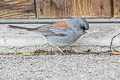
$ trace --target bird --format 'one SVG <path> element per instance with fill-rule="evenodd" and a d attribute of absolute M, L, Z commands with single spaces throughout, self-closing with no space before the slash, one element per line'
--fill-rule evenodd
<path fill-rule="evenodd" d="M 60 47 L 68 46 L 74 43 L 75 42 L 83 35 L 87 32 L 88 29 L 89 31 L 89 25 L 87 21 L 88 20 L 86 20 L 82 18 L 72 18 L 72 19 L 61 21 L 52 23 L 52 24 L 41 25 L 41 26 L 33 28 L 29 28 L 12 25 L 9 25 L 9 28 L 20 29 L 28 31 L 37 32 L 44 36 L 47 40 L 49 42 L 56 46 L 56 47 L 61 53 L 65 53 L 64 52 Z"/>

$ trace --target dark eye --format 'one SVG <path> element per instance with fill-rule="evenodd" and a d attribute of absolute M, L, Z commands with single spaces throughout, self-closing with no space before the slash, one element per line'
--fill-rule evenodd
<path fill-rule="evenodd" d="M 83 26 L 81 26 L 81 29 L 85 30 L 85 27 Z"/>

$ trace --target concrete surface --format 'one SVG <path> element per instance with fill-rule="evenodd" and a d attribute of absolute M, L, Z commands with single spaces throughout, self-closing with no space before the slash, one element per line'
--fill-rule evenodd
<path fill-rule="evenodd" d="M 105 55 L 87 54 L 82 54 L 78 55 L 47 55 L 29 56 L 0 56 L 0 80 L 120 80 L 120 56 L 118 55 Z"/>
<path fill-rule="evenodd" d="M 0 53 L 11 53 L 28 52 L 33 52 L 39 49 L 41 50 L 45 50 L 49 51 L 53 50 L 53 51 L 57 49 L 52 45 L 48 43 L 44 36 L 40 35 L 40 33 L 30 32 L 22 30 L 20 30 L 12 29 L 8 28 L 8 24 L 0 24 Z M 88 51 L 88 50 L 92 52 L 105 52 L 109 50 L 110 50 L 110 46 L 111 40 L 116 34 L 120 33 L 120 24 L 110 23 L 91 23 L 90 25 L 90 29 L 87 34 L 83 35 L 85 36 L 80 37 L 78 41 L 72 45 L 72 47 L 63 48 L 69 50 L 72 48 L 75 52 Z M 118 36 L 113 40 L 113 45 L 111 46 L 118 50 L 120 50 L 119 45 L 120 47 L 120 36 Z M 26 27 L 36 27 L 44 24 L 12 24 L 15 25 Z"/>

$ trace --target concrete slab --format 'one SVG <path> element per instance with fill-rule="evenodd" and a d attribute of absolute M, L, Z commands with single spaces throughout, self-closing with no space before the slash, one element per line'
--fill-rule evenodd
<path fill-rule="evenodd" d="M 78 49 L 77 47 L 75 48 L 74 49 L 79 52 L 80 51 L 85 51 L 89 50 L 93 52 L 105 52 L 110 50 L 110 46 L 112 38 L 119 33 L 120 33 L 120 24 L 114 24 L 114 23 L 112 24 L 108 23 L 110 24 L 106 23 L 107 24 L 103 23 L 99 24 L 101 23 L 97 24 L 90 24 L 90 29 L 88 33 L 88 34 L 85 35 L 80 38 L 75 44 L 77 46 L 78 44 Z M 120 42 L 120 36 L 118 36 L 114 38 L 113 41 L 112 47 L 117 48 L 115 49 L 119 50 Z"/>
<path fill-rule="evenodd" d="M 0 24 L 0 53 L 14 53 L 29 52 L 33 52 L 39 49 L 41 50 L 45 50 L 49 51 L 52 50 L 56 50 L 56 48 L 52 45 L 48 43 L 44 36 L 43 36 L 39 33 L 32 32 L 21 30 L 12 29 L 8 28 L 8 24 Z M 72 48 L 75 52 L 88 51 L 88 50 L 92 52 L 104 52 L 110 50 L 110 46 L 111 40 L 116 34 L 120 33 L 120 24 L 110 23 L 90 23 L 90 29 L 88 33 L 81 37 L 80 37 L 78 41 L 74 43 L 72 47 L 63 48 L 69 50 Z M 119 49 L 120 44 L 120 36 L 117 36 L 113 41 L 113 47 L 115 47 L 118 51 L 120 48 Z M 36 27 L 44 24 L 13 24 L 15 25 L 29 27 Z"/>

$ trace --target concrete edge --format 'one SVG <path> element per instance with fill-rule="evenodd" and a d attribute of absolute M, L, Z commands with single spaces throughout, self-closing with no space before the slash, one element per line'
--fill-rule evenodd
<path fill-rule="evenodd" d="M 64 18 L 66 19 L 60 18 L 56 18 L 58 19 L 0 19 L 0 24 L 46 24 L 60 21 L 72 19 L 70 18 Z M 87 18 L 85 19 L 89 22 L 87 23 L 120 23 L 120 19 L 118 18 Z"/>
<path fill-rule="evenodd" d="M 119 33 L 120 33 L 120 24 L 112 23 L 113 24 L 108 23 L 106 24 L 102 23 L 96 24 L 92 23 L 94 24 L 90 24 L 90 27 L 89 34 L 87 34 L 81 37 L 80 38 L 75 44 L 75 47 L 72 47 L 72 48 L 75 52 L 84 51 L 88 51 L 90 50 L 92 52 L 105 52 L 110 50 L 110 42 L 113 37 L 114 36 Z M 51 51 L 51 50 L 55 51 L 56 49 L 57 48 L 50 46 L 52 45 L 47 45 L 45 44 L 44 46 L 40 44 L 41 45 L 36 45 L 35 42 L 37 43 L 39 42 L 37 41 L 41 42 L 38 38 L 38 40 L 37 39 L 31 40 L 32 38 L 36 38 L 34 36 L 39 36 L 37 35 L 39 34 L 36 34 L 33 36 L 27 37 L 23 36 L 26 35 L 30 35 L 34 33 L 27 34 L 23 34 L 22 33 L 23 37 L 21 36 L 22 42 L 20 39 L 19 41 L 16 39 L 18 36 L 16 32 L 16 30 L 12 30 L 14 31 L 8 30 L 7 25 L 9 24 L 1 24 L 1 35 L 6 36 L 6 38 L 4 37 L 0 39 L 4 39 L 3 40 L 7 38 L 7 36 L 12 38 L 16 41 L 14 41 L 15 45 L 14 46 L 13 44 L 9 38 L 4 43 L 5 45 L 4 46 L 0 44 L 1 45 L 0 48 L 0 52 L 2 52 L 6 54 L 7 53 L 17 53 L 22 52 L 20 53 L 29 52 L 33 52 L 40 49 L 40 50 Z M 120 51 L 120 36 L 118 36 L 114 39 L 114 43 L 112 47 L 115 48 L 115 49 Z M 25 26 L 26 25 L 33 27 L 37 26 L 38 25 L 42 25 L 40 24 L 36 24 L 34 25 L 30 24 L 15 24 L 17 25 L 21 25 Z M 11 36 L 9 36 L 7 35 L 11 33 L 11 34 L 13 33 L 14 34 L 15 32 L 16 36 L 15 38 Z M 28 40 L 31 41 L 33 41 L 29 44 L 31 45 L 26 46 L 25 44 L 27 40 L 27 44 L 28 42 Z M 17 43 L 21 43 L 24 44 L 21 48 L 21 46 L 16 46 L 19 44 Z M 71 50 L 71 47 L 69 49 L 69 47 L 64 50 Z M 6 42 L 11 42 L 9 43 L 13 45 L 11 45 L 7 46 L 9 44 Z M 27 32 L 23 31 L 21 31 L 25 33 Z M 24 42 L 24 39 L 23 38 L 27 39 L 25 40 Z M 8 31 L 12 31 L 10 32 Z"/>

